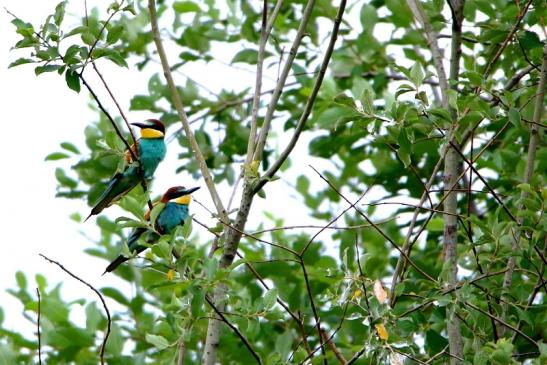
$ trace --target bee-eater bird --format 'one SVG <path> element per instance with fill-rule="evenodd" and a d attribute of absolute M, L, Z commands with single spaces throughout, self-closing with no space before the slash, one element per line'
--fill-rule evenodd
<path fill-rule="evenodd" d="M 176 186 L 168 189 L 163 195 L 160 202 L 164 204 L 162 209 L 158 214 L 154 226 L 154 230 L 147 228 L 135 228 L 127 240 L 127 244 L 130 251 L 139 253 L 145 250 L 147 247 L 138 244 L 139 239 L 145 234 L 143 238 L 145 242 L 152 244 L 158 241 L 160 235 L 172 233 L 177 226 L 182 226 L 189 215 L 189 204 L 191 200 L 191 193 L 199 189 L 199 187 L 188 189 L 182 186 Z M 126 256 L 120 255 L 108 265 L 104 273 L 111 272 L 116 269 L 119 265 L 128 260 Z M 145 214 L 145 219 L 150 221 L 150 210 Z"/>
<path fill-rule="evenodd" d="M 92 216 L 98 214 L 104 209 L 112 204 L 126 194 L 141 182 L 141 169 L 145 179 L 149 179 L 153 176 L 155 171 L 159 164 L 164 158 L 166 154 L 166 146 L 164 141 L 165 127 L 159 120 L 153 119 L 149 119 L 142 123 L 130 123 L 141 129 L 141 138 L 135 142 L 131 147 L 132 154 L 128 149 L 125 155 L 126 160 L 128 164 L 123 172 L 116 173 L 109 182 L 106 189 L 99 198 L 86 220 Z M 133 160 L 133 155 L 139 158 L 140 163 Z"/>

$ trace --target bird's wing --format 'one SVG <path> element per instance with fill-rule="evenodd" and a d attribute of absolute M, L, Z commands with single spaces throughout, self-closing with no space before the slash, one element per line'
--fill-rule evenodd
<path fill-rule="evenodd" d="M 138 157 L 138 151 L 140 140 L 139 138 L 135 143 L 131 145 L 130 149 L 126 150 L 125 153 L 125 159 L 128 164 L 130 164 L 134 162 L 133 155 Z"/>

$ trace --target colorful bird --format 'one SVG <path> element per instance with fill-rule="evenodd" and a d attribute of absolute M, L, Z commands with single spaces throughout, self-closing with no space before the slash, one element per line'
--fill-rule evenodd
<path fill-rule="evenodd" d="M 171 234 L 175 228 L 180 225 L 182 226 L 189 215 L 189 204 L 191 200 L 191 193 L 199 189 L 199 187 L 188 189 L 182 186 L 170 187 L 166 192 L 165 192 L 160 201 L 164 206 L 157 216 L 153 230 L 146 228 L 135 228 L 127 240 L 127 244 L 130 251 L 136 251 L 137 254 L 145 250 L 146 247 L 138 244 L 139 239 L 146 233 L 143 239 L 147 243 L 152 244 L 156 242 L 162 234 Z M 111 272 L 117 268 L 122 263 L 128 260 L 126 256 L 120 255 L 108 265 L 104 273 Z M 145 219 L 150 221 L 150 210 L 145 214 Z"/>
<path fill-rule="evenodd" d="M 92 216 L 98 214 L 104 209 L 114 203 L 140 183 L 142 179 L 140 169 L 146 179 L 150 179 L 153 175 L 160 162 L 163 160 L 166 154 L 166 146 L 164 141 L 165 127 L 159 120 L 153 119 L 149 119 L 142 123 L 130 123 L 141 129 L 141 138 L 135 142 L 131 147 L 132 154 L 128 149 L 125 156 L 128 164 L 123 172 L 115 174 L 110 181 L 106 189 L 99 198 L 86 220 Z M 140 163 L 133 160 L 133 155 L 138 156 Z"/>

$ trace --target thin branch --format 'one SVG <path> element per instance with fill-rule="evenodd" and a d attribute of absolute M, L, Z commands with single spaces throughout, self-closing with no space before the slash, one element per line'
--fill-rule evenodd
<path fill-rule="evenodd" d="M 533 121 L 540 122 L 542 117 L 543 111 L 545 106 L 544 101 L 544 97 L 546 86 L 547 60 L 547 41 L 543 51 L 543 60 L 542 64 L 539 84 L 537 88 L 536 97 L 534 108 Z M 536 152 L 538 144 L 538 128 L 537 124 L 530 124 L 530 137 L 528 147 L 528 151 L 523 179 L 523 183 L 530 183 L 534 171 L 534 167 L 536 160 Z M 512 245 L 511 246 L 512 254 L 509 258 L 507 264 L 507 271 L 503 283 L 503 288 L 506 292 L 511 287 L 512 281 L 512 277 L 516 263 L 516 255 L 520 250 L 519 245 L 521 234 L 521 230 L 517 230 L 513 235 Z M 518 216 L 525 208 L 524 203 L 520 203 L 517 215 L 517 223 L 520 227 L 524 221 L 524 216 Z M 502 307 L 502 313 L 501 317 L 505 319 L 507 315 L 508 307 L 504 304 Z M 527 198 L 528 194 L 526 191 L 521 191 L 520 202 Z M 541 258 L 541 252 L 538 251 Z"/>
<path fill-rule="evenodd" d="M 307 342 L 303 321 L 291 311 L 289 307 L 284 301 L 277 297 L 276 300 L 279 305 L 284 308 L 287 313 L 296 321 L 302 336 L 302 340 L 305 346 L 307 353 L 310 354 L 311 350 L 308 341 Z M 261 276 L 252 265 L 251 263 L 245 260 L 245 265 L 257 279 L 266 290 L 269 290 L 270 288 Z M 244 259 L 244 257 L 238 252 L 237 254 L 240 258 Z"/>
<path fill-rule="evenodd" d="M 339 214 L 325 225 L 326 226 L 321 227 L 319 231 L 314 234 L 307 243 L 301 250 L 299 254 L 301 256 L 303 256 L 306 252 L 309 247 L 319 235 L 320 234 L 333 224 L 347 212 L 357 205 L 366 195 L 372 188 L 374 184 L 370 184 L 370 185 L 367 189 L 353 204 L 351 202 L 349 207 L 345 209 Z"/>
<path fill-rule="evenodd" d="M 264 176 L 257 185 L 256 190 L 257 191 L 270 179 L 272 178 L 289 156 L 296 144 L 305 126 L 310 115 L 317 96 L 322 84 L 329 63 L 331 58 L 338 35 L 342 19 L 346 5 L 346 0 L 341 0 L 336 17 L 334 21 L 328 47 L 326 51 L 318 74 L 301 116 L 294 131 L 290 141 L 280 156 L 264 174 Z"/>
<path fill-rule="evenodd" d="M 409 256 L 378 226 L 368 218 L 369 217 L 365 214 L 357 207 L 348 200 L 333 184 L 311 165 L 309 165 L 336 193 L 354 208 L 359 215 L 360 215 L 385 239 L 402 255 L 403 255 L 410 264 L 412 266 L 416 269 L 417 272 L 427 279 L 433 282 L 438 282 L 425 272 L 411 260 Z"/>
<path fill-rule="evenodd" d="M 39 288 L 36 288 L 37 300 L 38 304 L 37 313 L 37 328 L 38 348 L 38 354 L 39 364 L 42 365 L 42 360 L 41 351 L 42 353 L 41 344 L 41 332 L 40 328 L 41 316 L 41 297 L 40 293 Z"/>
<path fill-rule="evenodd" d="M 259 356 L 250 343 L 243 335 L 238 328 L 228 321 L 224 315 L 214 304 L 206 294 L 205 296 L 205 300 L 211 307 L 216 314 L 229 326 L 236 335 L 240 338 L 251 354 L 255 359 L 258 364 L 263 364 Z"/>
<path fill-rule="evenodd" d="M 315 322 L 315 326 L 318 332 L 318 340 L 320 343 L 321 350 L 323 358 L 323 363 L 326 365 L 328 364 L 326 356 L 326 351 L 325 351 L 323 338 L 321 332 L 321 324 L 317 309 L 313 298 L 313 294 L 311 288 L 308 275 L 306 270 L 304 261 L 302 256 L 300 256 L 300 265 L 302 269 L 303 274 L 306 287 L 306 292 L 307 292 Z"/>
<path fill-rule="evenodd" d="M 321 329 L 320 330 L 323 341 L 329 347 L 336 357 L 341 364 L 345 365 L 347 362 L 343 355 L 337 347 L 332 340 L 327 334 L 325 330 Z"/>
<path fill-rule="evenodd" d="M 137 139 L 133 131 L 130 126 L 129 121 L 123 110 L 117 100 L 110 88 L 108 84 L 99 70 L 94 60 L 91 61 L 94 70 L 103 84 L 109 95 L 116 106 L 120 115 L 124 121 L 127 128 L 130 134 L 134 145 L 137 143 Z M 145 193 L 148 189 L 146 180 L 144 176 L 144 172 L 141 165 L 140 160 L 130 147 L 128 150 L 132 157 L 133 161 L 137 161 L 139 165 L 139 172 L 141 180 L 141 185 Z M 150 198 L 149 198 L 147 203 L 150 210 L 153 209 L 153 205 Z"/>
<path fill-rule="evenodd" d="M 262 22 L 258 54 L 255 87 L 252 103 L 251 126 L 250 135 L 248 141 L 247 154 L 245 162 L 245 166 L 249 166 L 252 160 L 255 149 L 255 145 L 257 132 L 257 124 L 260 101 L 262 83 L 263 73 L 263 67 L 265 55 L 265 50 L 269 36 L 273 27 L 273 24 L 279 13 L 283 0 L 277 0 L 272 16 L 268 22 L 268 0 L 263 0 Z"/>
<path fill-rule="evenodd" d="M 461 303 L 485 315 L 499 323 L 505 327 L 513 331 L 521 336 L 530 342 L 537 347 L 538 347 L 538 343 L 530 337 L 517 328 L 513 326 L 501 319 L 476 306 L 470 302 L 469 301 L 465 301 Z"/>
<path fill-rule="evenodd" d="M 284 66 L 283 70 L 277 83 L 273 94 L 267 109 L 257 142 L 253 157 L 253 161 L 260 161 L 262 157 L 262 153 L 264 148 L 272 119 L 280 97 L 291 69 L 301 43 L 301 42 L 305 35 L 306 28 L 315 4 L 315 0 L 308 0 L 304 9 L 301 20 L 287 59 Z"/>
<path fill-rule="evenodd" d="M 441 90 L 442 104 L 444 108 L 448 108 L 448 95 L 447 97 L 448 83 L 446 73 L 443 64 L 443 55 L 437 42 L 438 34 L 433 28 L 430 21 L 421 4 L 421 3 L 416 0 L 407 0 L 407 4 L 413 14 L 414 18 L 418 21 L 423 28 L 424 32 L 423 33 L 430 51 L 432 55 L 432 59 L 438 76 Z"/>
<path fill-rule="evenodd" d="M 415 210 L 402 246 L 402 251 L 409 256 L 412 245 L 411 240 L 413 231 L 416 225 L 421 208 L 425 202 L 432 185 L 445 157 L 446 148 L 434 167 L 429 179 L 426 184 L 419 202 Z M 404 271 L 404 268 L 406 264 L 405 258 L 400 256 L 398 259 L 396 267 L 392 276 L 391 288 L 390 303 L 392 307 L 395 305 L 396 299 L 395 292 L 396 294 L 395 288 Z"/>
<path fill-rule="evenodd" d="M 220 197 L 217 191 L 211 175 L 199 146 L 192 131 L 181 100 L 172 76 L 171 71 L 162 42 L 157 19 L 155 0 L 148 0 L 148 6 L 153 36 L 157 51 L 161 61 L 164 75 L 169 89 L 172 100 L 182 124 L 187 138 L 193 151 L 194 156 L 198 163 L 202 174 L 216 208 L 218 216 L 224 221 L 228 223 L 228 218 Z"/>
<path fill-rule="evenodd" d="M 528 10 L 533 1 L 534 0 L 529 0 L 525 5 L 521 12 L 519 14 L 516 22 L 500 46 L 496 48 L 497 50 L 493 57 L 489 60 L 483 73 L 483 78 L 486 80 L 492 70 L 493 67 L 503 52 L 518 29 L 521 22 Z"/>
<path fill-rule="evenodd" d="M 74 274 L 57 261 L 53 260 L 42 254 L 38 254 L 43 258 L 53 264 L 57 265 L 59 268 L 72 277 L 85 285 L 91 289 L 92 291 L 96 293 L 100 300 L 106 313 L 107 321 L 107 327 L 100 350 L 100 361 L 101 365 L 105 364 L 104 358 L 104 354 L 108 339 L 111 332 L 112 319 L 111 318 L 110 312 L 107 306 L 104 298 L 102 294 L 94 287 L 90 284 Z"/>
<path fill-rule="evenodd" d="M 330 226 L 326 227 L 321 225 L 299 225 L 270 228 L 252 232 L 251 234 L 256 235 L 270 232 L 281 231 L 296 229 L 319 229 L 324 228 L 334 230 L 352 230 L 361 228 L 365 228 L 372 227 L 372 225 L 367 223 L 355 225 L 347 226 Z M 387 223 L 399 217 L 394 217 L 386 219 L 379 221 L 373 223 L 377 225 Z"/>
<path fill-rule="evenodd" d="M 370 203 L 364 204 L 362 205 L 369 206 L 391 205 L 400 205 L 404 206 L 413 207 L 417 209 L 431 212 L 436 213 L 453 215 L 458 217 L 461 218 L 466 218 L 456 213 L 450 213 L 445 211 L 432 208 L 428 208 L 421 206 L 413 204 L 401 202 L 380 202 L 378 203 Z"/>

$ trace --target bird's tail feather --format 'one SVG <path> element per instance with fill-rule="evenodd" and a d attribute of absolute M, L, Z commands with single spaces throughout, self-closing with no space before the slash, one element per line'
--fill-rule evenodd
<path fill-rule="evenodd" d="M 103 275 L 114 270 L 121 264 L 128 260 L 128 258 L 122 255 L 120 255 L 106 267 L 105 271 L 103 274 Z"/>

